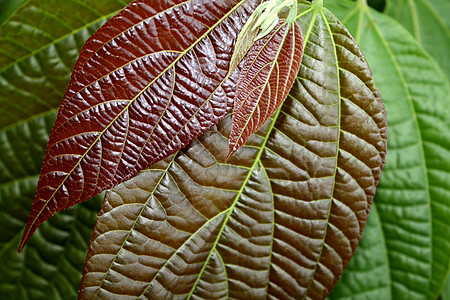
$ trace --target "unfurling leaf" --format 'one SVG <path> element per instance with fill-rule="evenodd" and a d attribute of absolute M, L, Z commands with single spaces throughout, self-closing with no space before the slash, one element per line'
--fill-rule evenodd
<path fill-rule="evenodd" d="M 269 119 L 286 98 L 299 70 L 303 53 L 303 38 L 300 27 L 295 23 L 290 23 L 281 19 L 271 33 L 254 43 L 244 60 L 238 83 L 234 102 L 233 125 L 230 137 L 229 156 L 236 152 L 247 140 L 255 132 Z"/>
<path fill-rule="evenodd" d="M 107 195 L 92 236 L 80 290 L 81 299 L 324 299 L 331 290 L 346 267 L 360 239 L 384 163 L 386 151 L 387 128 L 386 113 L 366 62 L 357 45 L 344 26 L 329 11 L 307 7 L 303 11 L 300 26 L 305 33 L 304 54 L 299 74 L 288 97 L 273 117 L 225 164 L 232 119 L 228 117 L 177 154 L 116 187 Z"/>
<path fill-rule="evenodd" d="M 284 9 L 290 7 L 288 15 L 289 21 L 295 21 L 297 14 L 296 0 L 277 0 L 275 1 L 269 1 L 261 3 L 250 16 L 239 34 L 236 42 L 235 47 L 230 64 L 230 72 L 234 71 L 256 40 L 264 37 L 272 31 L 279 22 L 278 14 Z"/>
<path fill-rule="evenodd" d="M 56 212 L 88 199 L 138 173 L 143 169 L 184 147 L 194 138 L 215 124 L 230 111 L 235 89 L 236 73 L 227 76 L 230 61 L 235 41 L 246 20 L 260 2 L 256 0 L 204 0 L 164 1 L 138 0 L 130 4 L 92 36 L 85 45 L 76 64 L 70 83 L 62 102 L 55 125 L 51 134 L 39 181 L 36 195 L 19 250 L 21 250 L 39 225 Z"/>

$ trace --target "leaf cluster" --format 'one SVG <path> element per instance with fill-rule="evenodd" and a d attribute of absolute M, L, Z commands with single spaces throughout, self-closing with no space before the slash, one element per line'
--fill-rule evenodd
<path fill-rule="evenodd" d="M 335 48 L 332 60 L 342 75 L 328 74 L 330 82 L 338 80 L 344 98 L 346 89 L 363 90 L 363 86 L 346 86 L 346 71 L 366 79 L 369 86 L 373 86 L 362 56 L 346 38 L 346 30 L 332 13 L 338 16 L 352 34 L 371 66 L 373 78 L 386 106 L 389 119 L 389 148 L 385 167 L 359 247 L 329 298 L 334 299 L 436 299 L 441 292 L 450 266 L 450 166 L 449 75 L 448 48 L 450 44 L 449 26 L 444 20 L 450 4 L 438 0 L 388 1 L 383 13 L 376 12 L 363 2 L 328 0 L 323 2 L 327 10 L 320 14 L 309 11 L 309 4 L 301 1 L 299 13 L 306 12 L 299 22 L 305 36 L 305 57 L 302 64 L 303 72 L 282 107 L 226 165 L 226 158 L 231 121 L 228 117 L 182 150 L 109 192 L 98 217 L 86 265 L 82 293 L 98 295 L 101 285 L 106 296 L 109 285 L 125 273 L 130 281 L 120 292 L 129 294 L 141 289 L 140 283 L 157 290 L 162 282 L 169 292 L 184 294 L 184 286 L 191 286 L 187 293 L 201 297 L 202 291 L 215 284 L 218 299 L 233 293 L 239 298 L 240 283 L 254 284 L 255 294 L 268 289 L 277 297 L 288 298 L 277 290 L 277 283 L 289 277 L 279 275 L 297 261 L 295 272 L 302 269 L 302 261 L 286 252 L 292 204 L 289 200 L 300 196 L 293 186 L 304 181 L 306 167 L 292 169 L 309 161 L 296 161 L 294 153 L 314 153 L 317 141 L 312 138 L 307 142 L 290 138 L 321 118 L 315 102 L 304 102 L 305 94 L 317 99 L 327 90 L 316 90 L 323 79 L 313 73 L 320 64 L 312 45 Z M 77 297 L 83 265 L 92 231 L 102 199 L 98 197 L 58 213 L 40 226 L 21 255 L 16 252 L 36 187 L 46 145 L 73 67 L 85 41 L 107 20 L 129 2 L 124 0 L 81 0 L 73 1 L 29 0 L 0 27 L 0 224 L 0 294 L 10 299 L 73 299 Z M 319 247 L 310 247 L 305 253 L 314 253 L 313 249 L 321 249 L 312 260 L 330 273 L 336 274 L 328 279 L 317 277 L 305 286 L 313 293 L 321 290 L 315 284 L 329 280 L 328 287 L 314 298 L 322 298 L 335 283 L 344 269 L 333 270 L 326 258 L 328 248 L 348 247 L 349 257 L 337 256 L 332 261 L 344 260 L 346 266 L 358 242 L 371 201 L 366 201 L 351 211 L 360 211 L 363 218 L 352 223 L 356 228 L 340 227 L 342 219 L 328 220 L 324 224 L 349 241 L 349 245 L 334 245 L 323 236 Z M 244 240 L 258 248 L 258 255 L 247 260 L 247 269 L 261 269 L 261 274 L 267 274 L 270 258 L 280 267 L 270 274 L 272 287 L 267 287 L 265 280 L 248 282 L 227 266 L 235 264 L 232 249 L 248 254 Z M 204 275 L 167 283 L 183 253 L 201 242 L 205 245 L 204 267 L 192 265 L 191 272 Z M 154 267 L 155 259 L 139 263 L 135 256 L 146 247 L 153 249 L 159 244 L 160 253 L 170 254 L 171 249 L 185 249 L 169 259 L 160 257 L 163 267 Z M 160 277 L 150 282 L 136 278 L 128 271 L 138 265 L 148 268 L 147 272 L 161 268 Z M 291 216 L 304 222 L 322 218 L 316 214 Z M 361 160 L 363 152 L 347 148 L 348 155 Z M 186 210 L 168 211 L 174 204 L 170 201 L 179 201 Z M 351 127 L 353 117 L 343 129 L 357 136 L 357 128 Z M 261 224 L 256 236 L 249 215 Z M 252 199 L 267 199 L 256 211 Z M 234 280 L 209 282 L 206 278 L 228 278 Z M 306 205 L 298 211 L 310 212 L 318 210 Z M 153 222 L 152 233 L 144 231 L 149 220 Z M 352 167 L 341 164 L 340 168 L 352 175 Z M 348 99 L 347 113 L 351 114 L 353 99 Z M 321 142 L 327 142 L 328 135 L 321 131 Z M 280 226 L 274 231 L 269 230 L 273 221 Z M 157 218 L 164 212 L 172 221 Z M 86 276 L 92 269 L 100 278 Z M 188 227 L 184 220 L 191 220 L 196 227 Z M 108 248 L 113 244 L 123 246 L 116 249 Z M 365 110 L 377 109 L 369 104 Z M 304 245 L 314 241 L 305 238 Z M 142 239 L 143 234 L 154 239 Z M 0 22 L 8 17 L 2 14 Z"/>

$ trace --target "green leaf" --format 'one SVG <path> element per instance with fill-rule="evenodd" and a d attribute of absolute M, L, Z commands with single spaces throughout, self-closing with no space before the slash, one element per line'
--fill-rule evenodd
<path fill-rule="evenodd" d="M 375 80 L 385 103 L 389 118 L 389 150 L 385 169 L 375 202 L 382 226 L 379 235 L 384 237 L 389 263 L 389 273 L 384 275 L 390 279 L 391 299 L 411 299 L 436 298 L 442 288 L 449 269 L 450 255 L 450 188 L 448 184 L 450 180 L 450 126 L 449 84 L 446 76 L 436 63 L 407 31 L 393 19 L 368 8 L 364 5 L 341 1 L 330 1 L 325 4 L 338 14 L 352 32 L 358 37 L 360 46 L 371 65 Z M 361 285 L 359 293 L 368 292 Z M 379 276 L 374 273 L 371 277 L 375 281 Z M 347 289 L 343 279 L 342 289 Z"/>
<path fill-rule="evenodd" d="M 379 214 L 377 208 L 376 203 L 374 203 L 371 209 L 366 226 L 359 245 L 354 255 L 337 285 L 330 295 L 329 299 L 362 299 L 369 300 L 392 299 L 391 287 L 392 283 L 389 274 L 389 262 Z"/>
<path fill-rule="evenodd" d="M 448 276 L 443 290 L 441 295 L 442 299 L 443 300 L 450 300 L 450 276 Z"/>
<path fill-rule="evenodd" d="M 27 1 L 25 0 L 0 0 L 0 24 L 2 24 L 16 9 L 24 3 Z"/>
<path fill-rule="evenodd" d="M 101 0 L 65 1 L 36 0 L 29 1 L 4 24 L 0 28 L 0 225 L 2 229 L 0 233 L 0 299 L 76 299 L 81 277 L 81 272 L 90 235 L 102 200 L 97 198 L 77 207 L 56 215 L 48 224 L 37 232 L 36 236 L 24 253 L 18 254 L 17 249 L 28 212 L 35 195 L 37 181 L 50 131 L 56 118 L 56 109 L 68 82 L 72 67 L 85 40 L 112 14 L 121 8 L 127 2 Z"/>
<path fill-rule="evenodd" d="M 39 180 L 36 194 L 19 249 L 21 251 L 39 225 L 57 212 L 84 201 L 136 175 L 145 168 L 185 147 L 190 141 L 217 123 L 231 111 L 238 71 L 228 76 L 229 65 L 235 40 L 248 17 L 258 5 L 261 0 L 215 0 L 212 4 L 210 0 L 170 2 L 145 0 L 132 2 L 106 23 L 87 41 L 77 61 L 51 133 Z"/>
<path fill-rule="evenodd" d="M 195 140 L 183 151 L 133 178 L 117 186 L 107 195 L 93 234 L 85 266 L 80 295 L 82 299 L 102 298 L 183 299 L 262 299 L 267 298 L 290 299 L 308 298 L 321 299 L 331 291 L 351 257 L 361 235 L 384 161 L 387 133 L 386 115 L 366 62 L 350 35 L 331 13 L 317 7 L 304 10 L 300 25 L 305 33 L 305 51 L 299 75 L 289 96 L 274 116 L 225 164 L 232 121 L 230 115 L 217 126 Z"/>
<path fill-rule="evenodd" d="M 30 0 L 20 11 L 0 27 L 0 116 L 0 128 L 35 115 L 58 107 L 63 95 L 76 59 L 86 39 L 91 35 L 110 17 L 118 12 L 129 1 L 121 0 L 102 0 L 98 1 L 90 0 L 69 1 L 51 0 Z"/>
<path fill-rule="evenodd" d="M 444 0 L 398 0 L 394 1 L 389 1 L 385 11 L 404 26 L 431 55 L 440 65 L 450 78 L 450 61 L 449 57 L 450 49 L 450 29 L 449 27 L 450 1 Z"/>
<path fill-rule="evenodd" d="M 439 0 L 428 0 L 429 3 L 432 7 L 433 5 L 434 10 L 446 24 L 447 28 L 450 28 L 450 18 L 447 17 L 450 15 L 450 6 L 448 2 L 449 1 Z"/>
<path fill-rule="evenodd" d="M 0 295 L 6 299 L 60 299 L 75 298 L 80 279 L 80 275 L 92 227 L 102 199 L 98 198 L 83 205 L 58 215 L 37 233 L 28 250 L 21 254 L 16 253 L 31 202 L 34 197 L 39 171 L 39 167 L 56 113 L 52 112 L 44 114 L 32 119 L 9 126 L 0 130 L 0 172 L 2 176 L 0 182 L 0 225 L 2 229 L 0 233 Z"/>
<path fill-rule="evenodd" d="M 295 21 L 291 23 L 281 20 L 269 34 L 255 42 L 244 59 L 236 88 L 233 106 L 233 124 L 229 141 L 229 157 L 239 149 L 247 140 L 256 131 L 276 112 L 288 95 L 300 68 L 303 52 L 303 37 L 301 29 Z"/>

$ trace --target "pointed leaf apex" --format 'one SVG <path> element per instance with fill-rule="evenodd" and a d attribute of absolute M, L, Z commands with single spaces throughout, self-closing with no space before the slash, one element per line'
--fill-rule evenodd
<path fill-rule="evenodd" d="M 84 201 L 134 176 L 144 169 L 183 148 L 192 140 L 217 123 L 231 111 L 237 77 L 237 73 L 227 74 L 235 40 L 247 19 L 258 5 L 257 1 L 235 1 L 215 0 L 212 6 L 210 0 L 198 0 L 194 7 L 205 14 L 201 16 L 191 16 L 192 1 L 182 1 L 177 4 L 161 1 L 160 5 L 154 5 L 153 1 L 133 1 L 97 31 L 84 45 L 74 69 L 69 86 L 62 101 L 55 124 L 52 130 L 38 183 L 36 195 L 19 250 L 23 248 L 39 225 L 57 212 Z M 191 59 L 201 53 L 201 59 Z"/>
<path fill-rule="evenodd" d="M 300 67 L 303 53 L 303 36 L 297 23 L 289 23 L 284 20 L 280 21 L 270 34 L 255 43 L 249 51 L 244 61 L 240 75 L 234 100 L 233 126 L 229 142 L 229 157 L 247 142 L 249 137 L 259 129 L 271 117 L 286 98 L 294 82 Z"/>

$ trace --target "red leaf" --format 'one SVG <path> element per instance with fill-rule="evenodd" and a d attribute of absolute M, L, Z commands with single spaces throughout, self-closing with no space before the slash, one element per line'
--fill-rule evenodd
<path fill-rule="evenodd" d="M 225 116 L 231 109 L 237 77 L 235 73 L 226 79 L 235 41 L 246 20 L 260 2 L 256 0 L 203 0 L 165 1 L 139 0 L 133 2 L 108 22 L 88 40 L 81 53 L 72 75 L 71 81 L 61 104 L 56 122 L 51 134 L 38 185 L 37 192 L 19 249 L 20 252 L 39 225 L 55 213 L 92 197 L 135 175 L 143 169 L 182 148 Z"/>
<path fill-rule="evenodd" d="M 300 27 L 295 23 L 289 24 L 284 20 L 280 20 L 276 27 L 265 37 L 255 42 L 245 57 L 239 78 L 234 104 L 233 124 L 229 142 L 229 157 L 245 144 L 248 138 L 262 126 L 285 100 L 293 84 L 300 67 L 303 51 L 303 38 Z"/>

